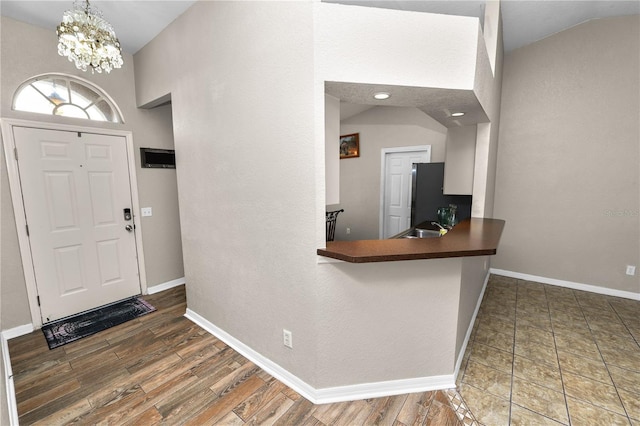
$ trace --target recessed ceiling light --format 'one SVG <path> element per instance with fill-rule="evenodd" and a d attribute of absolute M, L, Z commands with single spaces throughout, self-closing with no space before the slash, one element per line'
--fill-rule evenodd
<path fill-rule="evenodd" d="M 465 113 L 463 112 L 456 112 L 451 114 L 452 117 L 460 117 L 465 115 Z"/>
<path fill-rule="evenodd" d="M 390 98 L 390 94 L 386 92 L 376 92 L 378 93 L 374 93 L 373 97 L 378 100 L 386 100 L 386 99 Z"/>

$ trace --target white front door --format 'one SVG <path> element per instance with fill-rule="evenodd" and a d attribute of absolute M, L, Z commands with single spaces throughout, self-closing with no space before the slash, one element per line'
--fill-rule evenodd
<path fill-rule="evenodd" d="M 388 238 L 405 230 L 411 226 L 411 199 L 412 163 L 425 163 L 430 161 L 430 151 L 406 151 L 404 152 L 392 152 L 385 154 L 384 164 L 385 164 L 384 176 L 383 215 L 383 234 L 381 238 Z"/>
<path fill-rule="evenodd" d="M 65 131 L 13 127 L 19 173 L 37 289 L 43 322 L 48 322 L 132 296 L 141 293 L 133 220 L 125 218 L 124 208 L 132 212 L 132 201 L 127 159 L 127 149 L 124 137 Z"/>

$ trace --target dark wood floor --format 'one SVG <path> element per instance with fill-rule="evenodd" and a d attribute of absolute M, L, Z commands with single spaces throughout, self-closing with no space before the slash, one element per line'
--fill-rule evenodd
<path fill-rule="evenodd" d="M 160 424 L 201 425 L 205 424 L 358 425 L 461 425 L 445 394 L 439 391 L 324 405 L 312 404 L 183 316 L 186 308 L 184 286 L 144 298 L 157 307 L 158 311 L 92 336 L 49 351 L 41 331 L 10 340 L 9 344 L 20 424 L 94 424 L 141 425 Z"/>

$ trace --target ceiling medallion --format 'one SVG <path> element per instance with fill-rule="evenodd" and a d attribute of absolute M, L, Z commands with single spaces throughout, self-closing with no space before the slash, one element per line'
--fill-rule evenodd
<path fill-rule="evenodd" d="M 58 44 L 58 51 L 59 55 L 68 57 L 69 61 L 74 63 L 78 69 L 85 71 L 89 68 L 93 72 L 101 73 L 104 71 L 108 73 L 115 68 L 120 68 L 123 64 L 120 44 L 110 23 L 103 19 L 100 11 L 89 4 L 89 0 L 75 0 L 72 8 L 64 12 L 62 22 L 57 26 Z"/>

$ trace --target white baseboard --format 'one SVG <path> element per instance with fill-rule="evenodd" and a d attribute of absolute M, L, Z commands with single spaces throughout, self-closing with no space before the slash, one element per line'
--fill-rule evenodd
<path fill-rule="evenodd" d="M 163 283 L 155 285 L 156 286 L 147 287 L 147 294 L 150 295 L 173 288 L 186 283 L 185 276 L 180 278 L 176 279 Z"/>
<path fill-rule="evenodd" d="M 185 317 L 189 319 L 222 341 L 274 377 L 294 390 L 314 404 L 321 404 L 364 399 L 418 392 L 455 388 L 455 375 L 448 375 L 424 377 L 335 387 L 318 389 L 315 388 L 264 356 L 254 350 L 190 309 L 186 309 Z"/>
<path fill-rule="evenodd" d="M 604 287 L 556 279 L 521 273 L 506 270 L 490 268 L 490 273 L 503 276 L 519 279 L 547 284 L 578 290 L 635 300 L 640 301 L 640 293 L 636 293 L 627 291 L 612 289 Z"/>
<path fill-rule="evenodd" d="M 469 325 L 466 333 L 465 338 L 459 353 L 457 359 L 454 371 L 454 378 L 457 378 L 464 356 L 473 328 L 476 318 L 480 308 L 487 285 L 491 274 L 491 272 L 487 271 L 481 292 L 477 301 L 476 306 Z"/>
<path fill-rule="evenodd" d="M 384 397 L 389 396 L 438 390 L 455 388 L 455 376 L 451 375 L 442 375 L 438 376 L 434 376 L 395 380 L 391 381 L 369 383 L 318 389 L 315 390 L 315 404 L 322 404 Z"/>
<path fill-rule="evenodd" d="M 206 319 L 188 308 L 186 310 L 185 317 L 192 321 L 222 341 L 242 355 L 285 384 L 299 393 L 307 399 L 315 403 L 314 398 L 315 389 L 280 366 L 270 360 L 235 338 Z"/>
<path fill-rule="evenodd" d="M 25 324 L 20 326 L 5 330 L 2 331 L 2 337 L 8 340 L 25 335 L 31 333 L 35 330 L 33 324 Z"/>
<path fill-rule="evenodd" d="M 7 340 L 4 331 L 0 336 L 0 349 L 4 365 L 5 385 L 6 395 L 8 407 L 10 426 L 19 425 L 19 419 L 17 409 L 13 376 Z"/>
<path fill-rule="evenodd" d="M 4 365 L 5 383 L 6 394 L 8 406 L 10 425 L 19 425 L 19 421 L 16 402 L 14 382 L 8 345 L 8 340 L 28 334 L 34 331 L 34 327 L 33 324 L 26 324 L 20 326 L 5 330 L 0 333 L 0 346 Z"/>

